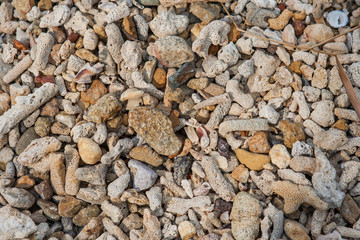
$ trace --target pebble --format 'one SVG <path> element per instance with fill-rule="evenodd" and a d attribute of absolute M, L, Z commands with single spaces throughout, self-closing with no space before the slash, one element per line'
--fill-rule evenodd
<path fill-rule="evenodd" d="M 334 113 L 334 107 L 335 107 L 333 102 L 329 100 L 323 100 L 319 102 L 317 102 L 315 103 L 315 107 L 313 111 L 310 116 L 311 119 L 318 124 L 323 127 L 330 127 L 335 122 Z"/>
<path fill-rule="evenodd" d="M 35 184 L 35 180 L 27 175 L 24 176 L 16 180 L 16 184 L 15 187 L 18 188 L 28 189 L 33 187 Z"/>
<path fill-rule="evenodd" d="M 108 92 L 106 87 L 100 80 L 96 80 L 94 81 L 93 81 L 89 88 L 86 92 L 81 92 L 81 100 L 86 103 L 93 104 L 95 104 L 99 98 L 100 99 L 103 96 Z"/>
<path fill-rule="evenodd" d="M 143 219 L 136 213 L 131 213 L 123 219 L 120 225 L 120 226 L 123 231 L 127 233 L 131 231 L 133 229 L 139 229 L 143 227 Z"/>
<path fill-rule="evenodd" d="M 148 23 L 151 30 L 157 37 L 162 38 L 168 36 L 174 36 L 178 35 L 184 31 L 185 31 L 189 23 L 189 19 L 187 16 L 183 15 L 176 15 L 175 13 L 168 11 L 164 11 L 160 13 L 153 19 L 153 20 Z"/>
<path fill-rule="evenodd" d="M 299 123 L 293 123 L 287 120 L 282 120 L 279 125 L 279 127 L 283 134 L 284 138 L 284 145 L 289 148 L 292 148 L 294 143 L 298 141 L 305 141 L 305 135 L 304 131 L 302 127 Z"/>
<path fill-rule="evenodd" d="M 232 177 L 237 181 L 241 183 L 246 183 L 248 179 L 249 175 L 249 170 L 244 165 L 240 165 L 234 169 L 231 174 Z"/>
<path fill-rule="evenodd" d="M 269 153 L 271 147 L 270 146 L 268 140 L 268 136 L 267 132 L 260 131 L 262 132 L 256 132 L 249 140 L 249 149 L 251 152 L 258 153 Z"/>
<path fill-rule="evenodd" d="M 30 217 L 20 212 L 16 209 L 11 207 L 9 204 L 0 208 L 0 222 L 7 224 L 0 224 L 0 236 L 4 239 L 20 239 L 29 237 L 32 234 L 37 231 L 37 226 Z"/>
<path fill-rule="evenodd" d="M 269 156 L 271 160 L 271 162 L 279 168 L 282 169 L 282 168 L 286 168 L 288 167 L 290 163 L 291 157 L 287 150 L 285 146 L 281 144 L 275 144 L 271 149 L 269 153 Z"/>
<path fill-rule="evenodd" d="M 159 89 L 160 88 L 161 88 L 165 87 L 166 81 L 166 71 L 162 68 L 156 68 L 155 73 L 154 71 L 153 85 Z"/>
<path fill-rule="evenodd" d="M 172 124 L 168 117 L 162 114 L 159 110 L 143 107 L 140 107 L 130 111 L 129 116 L 129 126 L 133 127 L 136 132 L 158 153 L 162 155 L 172 155 L 176 154 L 181 150 L 182 144 L 178 137 L 175 134 L 172 128 Z"/>
<path fill-rule="evenodd" d="M 302 225 L 296 221 L 286 219 L 284 223 L 284 230 L 287 236 L 292 240 L 309 240 L 311 239 L 308 234 L 308 230 Z"/>
<path fill-rule="evenodd" d="M 53 191 L 51 185 L 47 182 L 49 181 L 42 181 L 42 182 L 35 186 L 34 189 L 39 195 L 43 200 L 47 200 L 51 198 L 53 195 Z"/>
<path fill-rule="evenodd" d="M 100 213 L 101 212 L 100 208 L 96 205 L 90 205 L 90 206 L 85 208 L 81 210 L 74 216 L 72 220 L 73 222 L 76 226 L 85 226 L 89 223 L 92 218 L 97 217 Z"/>
<path fill-rule="evenodd" d="M 39 117 L 36 121 L 34 127 L 35 133 L 41 137 L 44 137 L 49 135 L 51 123 L 49 118 L 45 117 Z"/>
<path fill-rule="evenodd" d="M 5 199 L 10 206 L 23 209 L 27 209 L 31 207 L 35 202 L 35 198 L 31 193 L 24 189 L 16 188 L 2 188 L 0 191 L 1 196 Z"/>
<path fill-rule="evenodd" d="M 192 239 L 196 234 L 196 229 L 194 225 L 189 221 L 183 221 L 178 225 L 178 229 L 181 239 L 186 240 Z"/>
<path fill-rule="evenodd" d="M 334 36 L 334 35 L 331 28 L 323 24 L 311 24 L 313 25 L 309 25 L 304 29 L 304 33 L 309 40 L 310 41 L 314 41 L 317 43 L 324 41 Z"/>
<path fill-rule="evenodd" d="M 253 170 L 262 170 L 265 164 L 270 163 L 270 158 L 266 155 L 258 154 L 249 152 L 243 149 L 237 149 L 235 150 L 236 156 L 240 162 L 250 169 Z"/>
<path fill-rule="evenodd" d="M 58 209 L 60 210 L 58 210 L 61 217 L 73 217 L 84 207 L 84 203 L 82 201 L 75 198 L 71 196 L 66 196 L 59 202 Z"/>
<path fill-rule="evenodd" d="M 58 213 L 58 208 L 57 204 L 53 203 L 53 202 L 40 199 L 37 200 L 37 204 L 43 211 L 45 216 L 50 220 L 55 222 L 60 220 L 61 217 L 60 216 Z"/>
<path fill-rule="evenodd" d="M 15 149 L 16 154 L 20 155 L 27 147 L 33 140 L 40 138 L 40 136 L 36 133 L 34 128 L 29 128 L 22 134 L 17 143 Z"/>
<path fill-rule="evenodd" d="M 92 139 L 88 138 L 80 138 L 77 145 L 78 145 L 79 153 L 81 158 L 85 163 L 90 164 L 94 164 L 100 161 L 102 154 L 101 148 L 100 148 L 98 144 L 93 141 Z"/>
<path fill-rule="evenodd" d="M 118 177 L 118 178 L 109 184 L 107 188 L 108 190 L 108 195 L 113 198 L 116 198 L 120 196 L 124 191 L 127 187 L 130 182 L 130 175 L 129 171 L 124 163 L 119 164 L 122 166 L 122 171 L 117 173 Z"/>
<path fill-rule="evenodd" d="M 124 215 L 121 209 L 115 205 L 111 204 L 110 202 L 106 200 L 107 201 L 102 202 L 101 207 L 102 211 L 108 216 L 109 216 L 114 223 L 115 223 L 119 224 L 124 216 L 122 215 Z"/>
<path fill-rule="evenodd" d="M 219 6 L 215 4 L 201 3 L 192 3 L 190 7 L 190 12 L 200 19 L 203 23 L 209 23 L 219 15 L 220 11 L 221 10 Z"/>
<path fill-rule="evenodd" d="M 348 194 L 346 194 L 342 204 L 339 210 L 340 213 L 346 220 L 348 222 L 351 224 L 353 224 L 359 219 L 360 215 L 360 209 L 357 204 L 352 197 Z"/>
<path fill-rule="evenodd" d="M 130 160 L 128 164 L 129 167 L 134 177 L 133 187 L 138 191 L 140 191 L 148 189 L 152 187 L 155 182 L 157 178 L 157 173 L 145 164 L 137 160 Z"/>
<path fill-rule="evenodd" d="M 163 160 L 161 156 L 160 156 L 153 150 L 148 146 L 147 145 L 143 145 L 141 146 L 137 146 L 131 149 L 131 150 L 129 153 L 130 157 L 135 158 L 133 159 L 139 160 L 155 167 L 156 167 L 160 166 L 163 162 Z"/>
<path fill-rule="evenodd" d="M 89 183 L 93 185 L 105 185 L 106 183 L 105 179 L 107 171 L 107 167 L 103 164 L 102 165 L 101 163 L 94 166 L 86 166 L 81 168 L 77 168 L 75 172 L 75 177 L 80 181 L 88 182 Z"/>
<path fill-rule="evenodd" d="M 313 142 L 317 145 L 326 150 L 335 150 L 346 143 L 349 140 L 346 136 L 346 132 L 340 130 L 335 128 L 331 128 L 327 131 L 321 131 L 314 134 Z"/>
<path fill-rule="evenodd" d="M 95 104 L 90 106 L 88 111 L 87 114 L 88 119 L 93 122 L 100 124 L 109 119 L 113 118 L 121 109 L 122 108 L 120 103 L 116 97 L 115 97 L 111 94 L 107 94 L 98 99 Z"/>
<path fill-rule="evenodd" d="M 175 36 L 166 36 L 160 38 L 155 42 L 153 47 L 154 49 L 154 53 L 156 57 L 164 66 L 169 67 L 180 67 L 183 63 L 190 62 L 194 60 L 194 54 L 190 47 L 185 40 L 179 37 Z"/>
<path fill-rule="evenodd" d="M 181 185 L 181 180 L 186 179 L 186 177 L 192 165 L 193 160 L 186 156 L 182 157 L 176 157 L 174 161 L 173 174 L 174 181 L 179 185 Z"/>

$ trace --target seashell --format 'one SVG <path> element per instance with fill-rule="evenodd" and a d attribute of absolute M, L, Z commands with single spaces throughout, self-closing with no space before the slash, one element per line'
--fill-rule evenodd
<path fill-rule="evenodd" d="M 201 126 L 199 126 L 196 130 L 196 132 L 200 139 L 200 145 L 202 149 L 206 148 L 210 143 L 210 139 L 207 132 L 205 128 Z"/>
<path fill-rule="evenodd" d="M 211 189 L 211 187 L 209 183 L 207 182 L 203 182 L 201 186 L 193 190 L 193 193 L 195 197 L 198 196 L 204 196 L 208 194 Z"/>
<path fill-rule="evenodd" d="M 326 17 L 328 23 L 333 27 L 336 28 L 340 28 L 345 26 L 348 22 L 348 13 L 344 12 L 340 10 L 336 10 L 329 13 L 328 12 L 327 19 Z"/>
<path fill-rule="evenodd" d="M 8 21 L 0 25 L 0 33 L 13 34 L 18 26 L 19 26 L 19 22 L 15 21 Z"/>
<path fill-rule="evenodd" d="M 104 65 L 102 63 L 98 63 L 94 65 L 91 67 L 89 63 L 88 63 L 84 65 L 76 75 L 74 79 L 75 82 L 78 83 L 91 83 L 91 76 L 95 75 L 99 73 L 103 70 Z"/>

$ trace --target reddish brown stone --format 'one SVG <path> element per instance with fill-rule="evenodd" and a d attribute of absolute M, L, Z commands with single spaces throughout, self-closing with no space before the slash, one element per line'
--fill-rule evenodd
<path fill-rule="evenodd" d="M 53 194 L 52 188 L 48 182 L 46 181 L 44 181 L 34 187 L 35 190 L 40 196 L 43 200 L 47 200 L 51 198 Z"/>
<path fill-rule="evenodd" d="M 138 38 L 136 26 L 134 21 L 133 20 L 133 16 L 128 16 L 123 19 L 122 25 L 122 29 L 126 37 L 130 40 L 137 40 Z"/>
<path fill-rule="evenodd" d="M 257 132 L 250 138 L 249 143 L 249 149 L 251 152 L 258 153 L 269 153 L 271 147 L 270 146 L 268 141 L 267 132 Z"/>
<path fill-rule="evenodd" d="M 36 77 L 35 78 L 35 83 L 36 87 L 39 87 L 48 82 L 53 83 L 55 83 L 55 79 L 53 75 L 49 75 L 45 76 L 46 75 L 41 75 Z"/>
<path fill-rule="evenodd" d="M 18 188 L 22 188 L 27 189 L 32 188 L 35 184 L 35 180 L 31 178 L 27 175 L 23 176 L 21 178 L 17 179 L 16 183 L 16 187 Z"/>
<path fill-rule="evenodd" d="M 98 99 L 99 99 L 106 94 L 107 94 L 107 89 L 105 85 L 99 80 L 94 80 L 89 89 L 85 92 L 81 92 L 81 100 L 86 103 L 95 104 Z"/>

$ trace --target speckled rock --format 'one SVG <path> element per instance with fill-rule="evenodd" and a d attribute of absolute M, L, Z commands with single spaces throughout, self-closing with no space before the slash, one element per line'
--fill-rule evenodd
<path fill-rule="evenodd" d="M 98 205 L 90 205 L 90 206 L 79 211 L 73 218 L 73 223 L 77 226 L 84 226 L 88 224 L 92 218 L 97 216 L 99 215 L 101 211 Z"/>
<path fill-rule="evenodd" d="M 250 138 L 249 143 L 249 149 L 251 152 L 258 153 L 269 153 L 271 147 L 268 141 L 267 132 L 257 132 Z"/>
<path fill-rule="evenodd" d="M 10 206 L 18 208 L 27 209 L 31 207 L 35 202 L 35 198 L 31 193 L 26 190 L 18 188 L 2 188 L 4 189 L 0 189 L 0 192 L 3 198 L 7 201 Z"/>
<path fill-rule="evenodd" d="M 143 107 L 138 107 L 138 108 L 131 110 L 129 114 L 129 126 L 133 127 L 136 132 L 158 153 L 162 155 L 173 155 L 177 153 L 181 150 L 182 144 L 178 137 L 174 133 L 170 119 L 163 115 L 159 110 Z"/>
<path fill-rule="evenodd" d="M 21 239 L 26 238 L 36 231 L 37 227 L 31 218 L 28 216 L 11 207 L 9 204 L 5 206 L 0 208 L 0 222 L 8 224 L 0 224 L 0 233 L 1 239 Z"/>
<path fill-rule="evenodd" d="M 275 144 L 271 149 L 269 153 L 270 158 L 272 163 L 278 167 L 280 168 L 284 168 L 288 167 L 290 163 L 291 157 L 287 150 L 285 146 L 281 144 Z"/>
<path fill-rule="evenodd" d="M 348 140 L 346 136 L 346 132 L 340 130 L 335 128 L 331 128 L 327 131 L 323 131 L 317 132 L 314 136 L 313 140 L 315 144 L 321 147 L 326 150 L 335 150 L 339 147 L 345 144 Z"/>
<path fill-rule="evenodd" d="M 94 105 L 90 106 L 87 115 L 88 119 L 91 121 L 99 124 L 105 121 L 114 117 L 117 113 L 117 112 L 121 110 L 121 105 L 117 98 L 115 97 L 111 94 L 106 94 L 98 100 L 97 101 Z"/>
<path fill-rule="evenodd" d="M 84 205 L 84 204 L 82 201 L 75 198 L 71 196 L 66 196 L 59 202 L 58 209 L 60 216 L 65 217 L 74 217 L 81 209 Z"/>
<path fill-rule="evenodd" d="M 305 134 L 302 126 L 300 125 L 302 124 L 294 123 L 293 123 L 287 120 L 282 120 L 280 123 L 279 127 L 282 132 L 284 136 L 284 145 L 289 148 L 292 148 L 293 143 L 294 143 L 297 141 L 305 141 Z"/>
<path fill-rule="evenodd" d="M 48 135 L 50 131 L 50 129 L 51 123 L 49 118 L 43 117 L 39 117 L 36 121 L 34 127 L 35 132 L 41 137 L 44 137 Z"/>
<path fill-rule="evenodd" d="M 168 67 L 180 67 L 183 63 L 190 62 L 194 60 L 194 54 L 190 47 L 185 40 L 179 37 L 175 36 L 166 36 L 157 40 L 154 44 L 154 52 L 157 59 L 164 65 Z"/>
<path fill-rule="evenodd" d="M 333 111 L 335 106 L 333 102 L 329 100 L 325 100 L 318 102 L 314 103 L 315 107 L 314 105 L 315 108 L 311 114 L 310 116 L 312 120 L 318 124 L 323 127 L 330 127 L 335 121 L 335 119 Z"/>
<path fill-rule="evenodd" d="M 190 169 L 192 165 L 193 160 L 192 162 L 191 158 L 190 158 L 186 156 L 182 157 L 176 157 L 174 161 L 175 164 L 173 170 L 173 177 L 176 183 L 180 186 L 181 184 L 181 180 L 186 179 L 186 176 Z"/>
<path fill-rule="evenodd" d="M 43 210 L 45 216 L 50 220 L 55 222 L 60 220 L 61 217 L 60 216 L 58 213 L 58 209 L 57 204 L 53 203 L 55 202 L 47 201 L 42 199 L 38 199 L 37 201 L 37 205 Z"/>

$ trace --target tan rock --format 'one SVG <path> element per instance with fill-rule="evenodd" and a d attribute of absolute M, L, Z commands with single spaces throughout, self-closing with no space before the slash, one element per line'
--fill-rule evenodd
<path fill-rule="evenodd" d="M 281 30 L 286 26 L 293 15 L 293 12 L 292 12 L 287 9 L 286 9 L 276 18 L 272 18 L 268 20 L 269 23 L 269 27 L 275 30 Z"/>
<path fill-rule="evenodd" d="M 188 240 L 195 236 L 196 234 L 196 229 L 194 225 L 189 221 L 184 221 L 180 223 L 178 227 L 178 230 L 182 240 Z"/>
<path fill-rule="evenodd" d="M 77 50 L 76 49 L 75 55 L 82 59 L 87 61 L 90 62 L 94 62 L 98 61 L 98 57 L 89 50 L 84 48 L 82 48 Z"/>
<path fill-rule="evenodd" d="M 307 39 L 311 42 L 312 41 L 316 41 L 314 42 L 319 43 L 328 39 L 334 36 L 334 35 L 331 28 L 323 24 L 311 24 L 313 25 L 309 25 L 305 28 L 304 33 Z"/>
<path fill-rule="evenodd" d="M 264 165 L 270 162 L 270 158 L 269 157 L 265 155 L 252 153 L 247 151 L 243 149 L 236 149 L 235 151 L 236 155 L 240 162 L 250 169 L 258 171 L 258 170 L 262 170 Z"/>
<path fill-rule="evenodd" d="M 35 180 L 32 178 L 31 178 L 27 175 L 23 176 L 21 178 L 17 179 L 15 187 L 18 188 L 22 188 L 27 189 L 32 188 L 35 184 Z"/>
<path fill-rule="evenodd" d="M 90 106 L 87 115 L 87 116 L 91 122 L 92 121 L 96 123 L 101 123 L 105 121 L 114 117 L 121 109 L 122 108 L 120 103 L 116 97 L 115 97 L 111 94 L 106 94 L 97 101 L 94 105 Z"/>
<path fill-rule="evenodd" d="M 165 87 L 166 83 L 166 71 L 162 68 L 158 68 L 155 70 L 154 77 L 154 78 L 152 82 L 154 86 L 158 88 L 162 88 Z"/>
<path fill-rule="evenodd" d="M 26 19 L 26 14 L 30 11 L 33 6 L 35 6 L 34 0 L 14 0 L 12 3 L 12 4 L 15 8 L 18 13 L 19 13 L 20 19 Z"/>
<path fill-rule="evenodd" d="M 80 156 L 83 161 L 88 164 L 94 164 L 101 160 L 102 153 L 101 149 L 97 143 L 95 143 L 92 139 L 88 138 L 80 138 L 78 142 L 78 147 Z"/>
<path fill-rule="evenodd" d="M 249 170 L 243 165 L 239 165 L 239 166 L 235 168 L 235 169 L 231 174 L 232 177 L 236 180 L 242 183 L 246 183 L 248 179 L 249 175 Z"/>
<path fill-rule="evenodd" d="M 130 157 L 141 161 L 149 164 L 156 167 L 160 166 L 163 162 L 163 159 L 153 150 L 148 146 L 146 145 L 142 145 L 144 146 L 138 146 L 133 148 L 129 153 Z"/>
<path fill-rule="evenodd" d="M 61 153 L 52 153 L 52 161 L 50 165 L 50 177 L 52 186 L 57 195 L 66 195 L 65 190 L 65 166 L 63 160 L 64 162 L 64 155 Z"/>
<path fill-rule="evenodd" d="M 38 8 L 42 11 L 49 10 L 51 10 L 53 6 L 52 5 L 52 1 L 50 0 L 40 0 L 38 4 Z"/>
<path fill-rule="evenodd" d="M 173 155 L 178 153 L 181 151 L 182 143 L 175 133 L 172 127 L 172 124 L 169 118 L 162 114 L 162 112 L 158 110 L 145 107 L 138 107 L 138 108 L 131 110 L 129 114 L 129 126 L 133 127 L 136 132 L 158 153 L 162 155 Z"/>
<path fill-rule="evenodd" d="M 296 221 L 294 221 L 286 219 L 284 223 L 284 230 L 287 236 L 292 240 L 309 240 L 311 239 L 308 234 L 308 230 L 302 225 Z"/>
<path fill-rule="evenodd" d="M 84 204 L 82 201 L 75 198 L 71 196 L 65 196 L 59 203 L 58 209 L 59 211 L 60 216 L 65 217 L 74 217 L 81 209 L 84 205 Z"/>
<path fill-rule="evenodd" d="M 284 143 L 286 147 L 291 148 L 292 148 L 293 143 L 294 143 L 297 141 L 305 141 L 305 134 L 302 126 L 298 123 L 293 123 L 287 120 L 282 120 L 279 125 L 280 130 L 283 132 L 284 138 Z"/>

